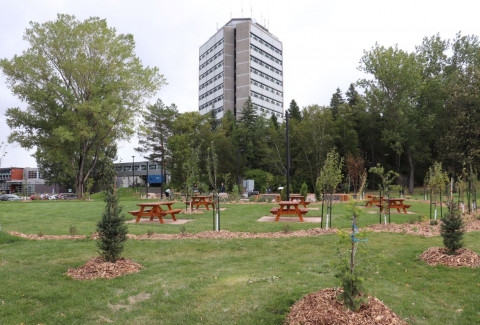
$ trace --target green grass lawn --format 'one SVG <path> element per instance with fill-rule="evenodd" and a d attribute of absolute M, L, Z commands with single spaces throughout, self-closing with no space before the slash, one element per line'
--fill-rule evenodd
<path fill-rule="evenodd" d="M 144 269 L 138 273 L 110 280 L 76 281 L 64 275 L 68 268 L 81 266 L 89 259 L 98 255 L 96 245 L 92 240 L 30 241 L 13 237 L 2 231 L 0 235 L 0 324 L 93 324 L 111 322 L 121 324 L 281 324 L 290 306 L 304 295 L 324 288 L 338 286 L 333 265 L 338 258 L 339 238 L 335 235 L 304 238 L 157 241 L 145 240 L 128 240 L 123 255 L 143 265 Z M 443 245 L 440 237 L 426 238 L 404 234 L 382 233 L 368 233 L 364 258 L 360 266 L 365 271 L 367 292 L 377 297 L 411 324 L 480 324 L 480 281 L 478 269 L 435 267 L 428 266 L 416 257 L 428 247 Z M 0 202 L 0 224 L 2 229 L 34 234 L 68 234 L 70 226 L 76 227 L 79 234 L 92 234 L 103 210 L 104 202 L 49 201 L 45 202 Z M 281 231 L 285 223 L 260 223 L 255 220 L 266 215 L 273 204 L 225 204 L 222 213 L 222 229 L 233 231 Z M 140 224 L 129 224 L 129 232 L 139 234 L 151 231 L 162 233 L 179 233 L 180 225 Z M 188 232 L 196 232 L 212 229 L 212 213 L 178 216 L 196 219 L 185 225 Z M 347 228 L 351 225 L 344 204 L 335 204 L 332 227 Z M 467 248 L 480 252 L 480 233 L 467 233 L 464 240 Z M 378 213 L 369 214 L 370 209 L 362 209 L 360 226 L 378 222 Z M 412 201 L 412 210 L 419 216 L 428 214 L 428 205 Z M 291 230 L 318 227 L 318 224 L 290 223 Z M 404 222 L 413 215 L 392 214 L 392 222 Z M 121 202 L 125 211 L 135 209 L 136 200 L 126 200 Z M 321 211 L 310 211 L 307 215 L 320 215 Z"/>

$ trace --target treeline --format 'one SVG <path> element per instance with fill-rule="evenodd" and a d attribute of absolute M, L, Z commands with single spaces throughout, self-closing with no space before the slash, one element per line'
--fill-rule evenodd
<path fill-rule="evenodd" d="M 451 176 L 458 176 L 464 168 L 476 171 L 480 158 L 480 43 L 477 36 L 464 36 L 457 34 L 453 40 L 442 40 L 439 35 L 424 39 L 414 52 L 407 52 L 395 46 L 387 48 L 377 44 L 362 56 L 359 68 L 368 76 L 350 85 L 345 94 L 338 88 L 332 96 L 329 106 L 309 105 L 301 110 L 293 99 L 289 106 L 290 121 L 289 126 L 292 188 L 297 193 L 304 182 L 308 185 L 309 191 L 313 191 L 315 183 L 328 153 L 334 148 L 344 159 L 344 186 L 352 190 L 357 186 L 360 171 L 379 164 L 400 174 L 398 182 L 412 190 L 414 186 L 422 185 L 428 168 L 437 160 Z M 146 109 L 144 128 L 140 133 L 140 149 L 147 158 L 162 162 L 171 174 L 173 186 L 181 187 L 187 178 L 186 162 L 198 161 L 198 178 L 200 183 L 208 184 L 207 153 L 212 141 L 217 154 L 219 178 L 230 188 L 239 179 L 255 179 L 257 189 L 285 185 L 286 159 L 285 137 L 286 131 L 285 123 L 279 123 L 275 117 L 267 118 L 257 114 L 250 101 L 247 102 L 238 121 L 228 112 L 219 120 L 215 115 L 201 116 L 196 112 L 179 113 L 175 105 L 167 106 L 160 100 Z M 369 187 L 376 187 L 374 177 L 370 176 L 368 182 Z"/>

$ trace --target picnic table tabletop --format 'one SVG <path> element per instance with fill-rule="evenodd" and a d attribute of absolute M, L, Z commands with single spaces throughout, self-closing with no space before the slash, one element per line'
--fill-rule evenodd
<path fill-rule="evenodd" d="M 136 217 L 136 223 L 138 223 L 143 216 L 150 217 L 150 221 L 153 221 L 154 217 L 156 217 L 160 220 L 158 221 L 163 224 L 164 222 L 162 218 L 170 214 L 174 222 L 176 219 L 175 214 L 181 213 L 181 209 L 172 209 L 172 205 L 176 203 L 175 201 L 170 201 L 166 202 L 146 202 L 138 203 L 137 206 L 140 206 L 140 210 L 136 211 L 129 211 L 129 213 Z M 162 209 L 162 206 L 167 206 L 167 209 Z M 151 209 L 147 210 L 144 208 L 148 208 L 151 207 Z"/>
<path fill-rule="evenodd" d="M 278 203 L 280 207 L 275 207 L 270 210 L 271 213 L 276 215 L 275 221 L 278 221 L 281 216 L 284 215 L 297 215 L 302 223 L 304 221 L 302 215 L 308 212 L 308 210 L 299 208 L 299 205 L 302 203 L 298 201 L 280 201 Z"/>

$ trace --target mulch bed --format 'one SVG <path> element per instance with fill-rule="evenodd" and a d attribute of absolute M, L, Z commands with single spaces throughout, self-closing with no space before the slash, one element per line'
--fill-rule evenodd
<path fill-rule="evenodd" d="M 300 324 L 304 325 L 315 324 L 379 324 L 402 325 L 407 323 L 375 297 L 368 296 L 368 304 L 361 307 L 359 311 L 355 312 L 343 308 L 343 303 L 339 302 L 336 298 L 341 291 L 335 289 L 327 288 L 311 294 L 307 295 L 292 306 L 286 320 L 286 324 L 296 325 Z"/>
<path fill-rule="evenodd" d="M 456 255 L 451 255 L 447 254 L 447 249 L 444 247 L 431 247 L 422 253 L 419 257 L 428 264 L 433 266 L 438 265 L 443 265 L 451 267 L 467 267 L 476 268 L 480 267 L 480 255 L 468 249 L 464 248 L 459 249 Z"/>
<path fill-rule="evenodd" d="M 100 278 L 111 279 L 120 276 L 132 273 L 138 272 L 142 267 L 141 265 L 132 261 L 128 259 L 122 258 L 118 259 L 115 263 L 107 262 L 101 257 L 97 257 L 91 259 L 84 265 L 76 269 L 69 268 L 66 274 L 74 279 L 79 280 L 90 280 Z"/>

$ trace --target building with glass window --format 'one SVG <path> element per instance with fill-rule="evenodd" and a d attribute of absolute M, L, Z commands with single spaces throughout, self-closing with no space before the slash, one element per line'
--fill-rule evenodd
<path fill-rule="evenodd" d="M 115 163 L 114 167 L 117 174 L 116 183 L 116 187 L 132 187 L 134 183 L 136 186 L 143 186 L 147 183 L 152 186 L 159 186 L 165 183 L 164 177 L 161 164 L 159 163 L 144 161 L 136 162 L 132 162 L 128 163 Z M 170 176 L 166 174 L 167 178 Z"/>
<path fill-rule="evenodd" d="M 199 50 L 199 111 L 201 115 L 208 114 L 215 109 L 217 118 L 221 118 L 228 109 L 238 118 L 240 116 L 243 105 L 250 95 L 258 114 L 264 114 L 268 118 L 274 114 L 281 123 L 283 119 L 283 47 L 281 42 L 265 28 L 250 18 L 237 18 L 231 20 L 214 34 Z"/>
<path fill-rule="evenodd" d="M 14 167 L 8 168 L 0 168 L 0 192 L 11 193 L 15 193 L 29 195 L 36 193 L 58 193 L 61 191 L 65 192 L 64 188 L 55 184 L 47 184 L 45 180 L 44 181 L 38 168 L 32 168 L 26 167 L 24 168 Z"/>

